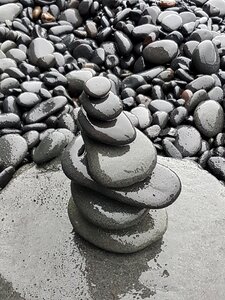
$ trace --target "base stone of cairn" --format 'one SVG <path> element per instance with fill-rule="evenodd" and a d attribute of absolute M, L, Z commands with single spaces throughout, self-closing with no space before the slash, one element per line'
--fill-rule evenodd
<path fill-rule="evenodd" d="M 65 150 L 62 157 L 62 165 L 64 172 L 71 181 L 72 197 L 69 202 L 68 209 L 69 217 L 75 231 L 88 241 L 101 248 L 109 251 L 121 253 L 130 253 L 138 251 L 161 239 L 167 228 L 167 214 L 165 208 L 176 200 L 181 190 L 181 183 L 176 174 L 169 169 L 157 163 L 157 153 L 152 143 L 139 129 L 134 127 L 131 121 L 123 111 L 121 99 L 111 92 L 111 83 L 107 78 L 99 76 L 89 79 L 86 83 L 83 92 L 79 98 L 82 106 L 78 114 L 78 121 L 82 134 L 75 138 Z"/>

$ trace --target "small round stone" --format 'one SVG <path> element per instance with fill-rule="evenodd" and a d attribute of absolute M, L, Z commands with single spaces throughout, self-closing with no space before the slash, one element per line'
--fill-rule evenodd
<path fill-rule="evenodd" d="M 106 96 L 109 92 L 111 88 L 111 84 L 110 80 L 105 77 L 93 77 L 87 81 L 85 85 L 84 90 L 90 97 L 99 98 Z"/>

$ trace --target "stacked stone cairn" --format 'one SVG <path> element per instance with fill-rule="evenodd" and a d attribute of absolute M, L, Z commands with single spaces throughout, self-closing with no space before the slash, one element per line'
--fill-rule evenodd
<path fill-rule="evenodd" d="M 86 240 L 103 249 L 114 252 L 123 253 L 130 253 L 138 251 L 161 239 L 167 228 L 167 215 L 165 207 L 173 203 L 180 193 L 181 187 L 180 181 L 176 174 L 169 169 L 157 163 L 157 153 L 152 143 L 139 129 L 135 128 L 130 120 L 124 112 L 120 98 L 111 92 L 111 82 L 105 77 L 98 76 L 88 80 L 80 97 L 81 108 L 78 114 L 78 121 L 82 134 L 75 138 L 65 150 L 62 157 L 62 166 L 65 173 L 71 180 L 72 197 L 69 202 L 68 209 L 69 217 L 75 231 Z"/>

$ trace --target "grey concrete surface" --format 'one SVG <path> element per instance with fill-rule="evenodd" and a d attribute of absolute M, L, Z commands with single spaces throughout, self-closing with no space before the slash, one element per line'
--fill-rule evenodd
<path fill-rule="evenodd" d="M 7 300 L 93 300 L 113 300 L 117 299 L 126 300 L 220 300 L 225 299 L 225 241 L 224 237 L 225 225 L 225 187 L 215 178 L 192 162 L 182 161 L 159 157 L 158 161 L 174 170 L 181 178 L 183 189 L 179 198 L 173 205 L 168 208 L 169 222 L 169 227 L 162 241 L 136 254 L 124 255 L 113 254 L 99 249 L 84 241 L 76 234 L 72 233 L 72 228 L 67 215 L 67 205 L 70 195 L 69 181 L 64 175 L 58 163 L 51 163 L 43 169 L 30 165 L 26 166 L 19 170 L 17 176 L 0 194 L 0 300 Z"/>

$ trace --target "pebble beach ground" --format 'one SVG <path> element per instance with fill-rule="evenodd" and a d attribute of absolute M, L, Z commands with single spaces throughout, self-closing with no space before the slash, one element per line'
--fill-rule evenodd
<path fill-rule="evenodd" d="M 125 113 L 135 127 L 141 130 L 154 144 L 159 154 L 180 159 L 187 158 L 197 162 L 221 180 L 225 180 L 224 90 L 225 86 L 225 2 L 221 0 L 203 0 L 183 1 L 165 0 L 153 1 L 130 0 L 126 1 L 60 0 L 0 0 L 0 189 L 4 188 L 11 179 L 16 170 L 22 165 L 33 161 L 37 164 L 41 165 L 60 155 L 66 147 L 79 132 L 79 127 L 77 123 L 84 83 L 94 76 L 102 76 L 102 85 L 98 87 L 86 87 L 93 97 L 100 97 L 102 90 L 108 90 L 107 83 L 111 83 L 112 102 L 121 99 Z M 100 128 L 96 135 L 101 136 Z"/>

